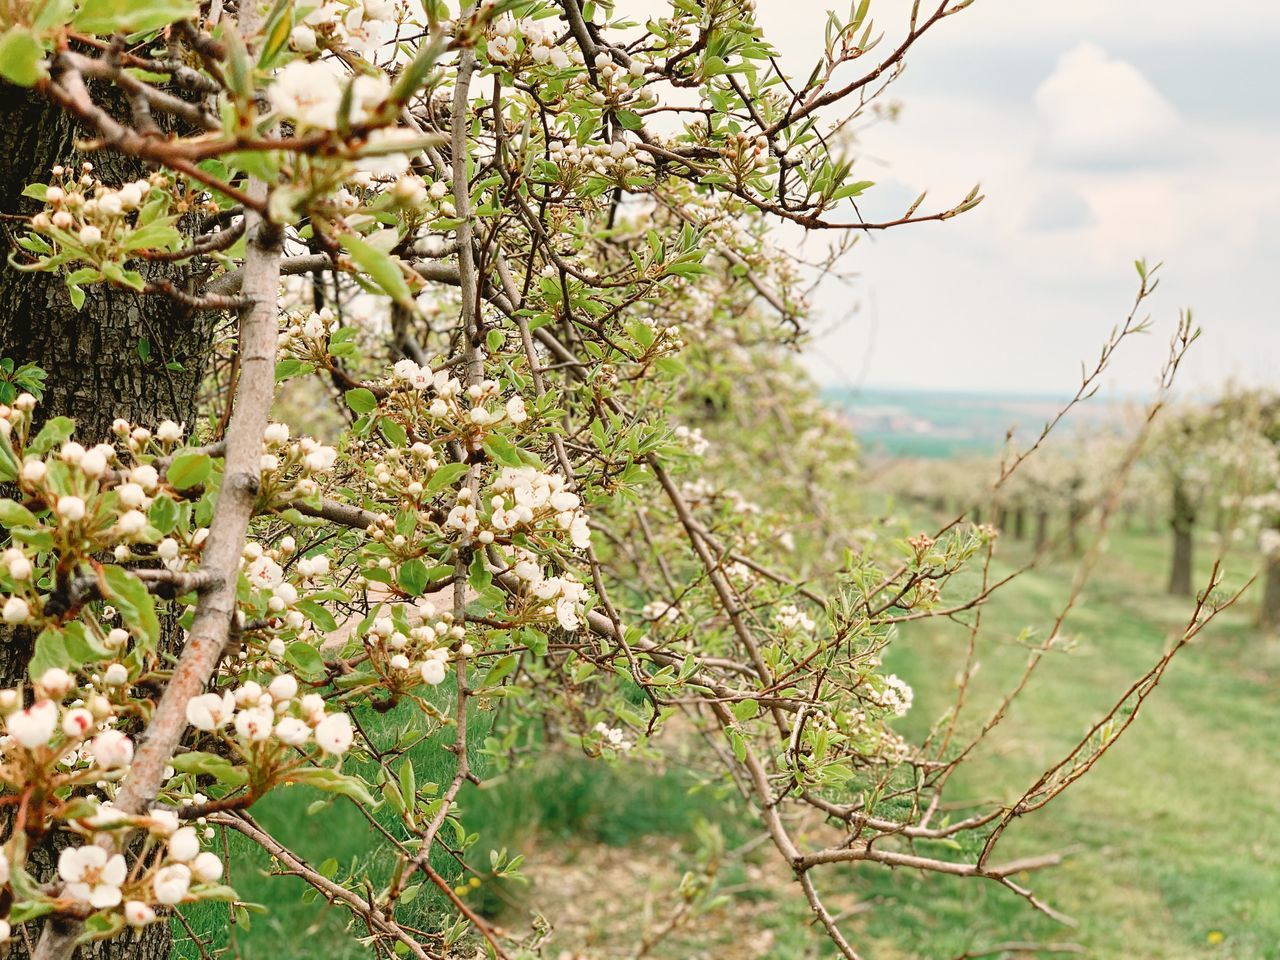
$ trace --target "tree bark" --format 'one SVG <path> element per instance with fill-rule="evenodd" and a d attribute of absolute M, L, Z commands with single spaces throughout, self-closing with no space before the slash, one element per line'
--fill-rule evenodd
<path fill-rule="evenodd" d="M 1193 532 L 1196 518 L 1195 507 L 1180 478 L 1174 478 L 1170 525 L 1173 532 L 1173 553 L 1168 592 L 1176 596 L 1190 596 L 1193 591 Z"/>
<path fill-rule="evenodd" d="M 165 297 L 146 297 L 100 284 L 88 288 L 82 309 L 75 310 L 60 274 L 19 272 L 6 262 L 15 236 L 10 227 L 3 238 L 5 259 L 0 265 L 0 357 L 37 364 L 49 374 L 37 417 L 68 416 L 77 422 L 77 437 L 86 444 L 107 439 L 112 421 L 118 417 L 150 426 L 168 418 L 194 426 L 197 397 L 210 349 L 212 318 L 194 314 Z M 29 183 L 48 180 L 50 169 L 57 163 L 78 165 L 85 158 L 75 155 L 75 137 L 91 135 L 75 127 L 68 116 L 36 95 L 0 82 L 0 152 L 6 161 L 0 172 L 0 214 L 29 214 L 37 205 L 20 194 Z M 142 932 L 80 948 L 80 956 L 99 960 L 160 960 L 170 954 L 171 938 L 167 923 L 156 923 Z M 32 648 L 29 631 L 0 631 L 0 687 L 23 682 Z M 92 155 L 95 176 L 112 185 L 147 175 L 146 167 L 131 158 L 105 153 Z M 189 268 L 150 263 L 139 268 L 150 280 L 162 277 L 182 287 L 190 284 Z M 52 848 L 32 853 L 41 880 L 51 877 L 55 852 Z M 16 931 L 8 957 L 28 957 L 23 933 Z M 34 922 L 25 928 L 34 943 L 39 933 Z"/>
<path fill-rule="evenodd" d="M 1012 535 L 1014 540 L 1019 541 L 1025 540 L 1026 528 L 1026 507 L 1019 505 L 1013 511 Z"/>

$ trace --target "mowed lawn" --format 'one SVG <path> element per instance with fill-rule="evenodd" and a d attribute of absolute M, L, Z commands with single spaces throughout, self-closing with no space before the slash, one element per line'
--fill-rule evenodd
<path fill-rule="evenodd" d="M 1020 878 L 1055 908 L 1078 919 L 1078 927 L 1064 928 L 990 882 L 867 868 L 826 877 L 825 888 L 846 899 L 855 893 L 869 908 L 849 923 L 867 958 L 950 958 L 1012 940 L 1079 945 L 1086 957 L 1280 959 L 1280 640 L 1262 636 L 1252 625 L 1258 598 L 1250 593 L 1179 655 L 1133 727 L 1089 775 L 1044 809 L 1008 830 L 998 860 L 1057 850 L 1071 854 L 1059 868 Z M 952 784 L 951 799 L 1010 799 L 1069 748 L 1186 625 L 1192 602 L 1163 595 L 1168 546 L 1163 536 L 1117 532 L 1064 631 L 1077 642 L 1072 653 L 1050 655 L 987 748 Z M 485 838 L 471 862 L 484 866 L 489 842 L 569 864 L 566 848 L 602 843 L 622 850 L 675 841 L 691 851 L 696 818 L 719 820 L 732 843 L 749 836 L 707 792 L 688 793 L 689 780 L 678 775 L 628 782 L 628 768 L 568 757 L 528 777 L 512 776 L 490 790 L 468 794 L 469 825 Z M 233 926 L 221 905 L 191 911 L 191 926 L 243 958 L 371 956 L 345 930 L 347 914 L 318 900 L 303 904 L 301 880 L 267 876 L 267 859 L 233 840 L 233 882 L 246 899 L 269 907 L 270 913 Z M 1047 629 L 1067 593 L 1074 566 L 1066 559 L 1022 576 L 989 603 L 967 722 L 978 723 L 1026 661 L 1017 637 L 1022 628 Z M 388 865 L 370 854 L 374 830 L 345 799 L 309 816 L 306 808 L 319 795 L 292 787 L 254 808 L 258 820 L 317 864 L 333 856 L 341 869 L 367 872 L 376 891 Z M 924 625 L 903 632 L 885 665 L 914 684 L 917 701 L 903 728 L 919 735 L 947 707 L 963 652 L 964 634 L 956 626 Z M 750 915 L 774 931 L 766 956 L 782 960 L 834 956 L 793 902 Z M 502 900 L 553 901 L 557 871 L 538 871 L 544 889 L 481 890 L 471 895 L 476 906 L 519 928 L 523 918 Z M 708 956 L 748 956 L 727 948 L 743 938 L 743 915 L 729 908 L 719 937 L 714 914 L 704 919 Z M 450 756 L 436 749 L 418 758 L 418 782 L 448 779 Z M 408 908 L 424 929 L 441 922 L 447 907 L 426 891 Z M 751 890 L 736 871 L 724 878 L 744 902 L 795 894 L 784 887 Z M 1248 578 L 1253 557 L 1227 562 L 1229 586 Z M 687 960 L 694 952 L 673 943 L 655 949 L 653 957 Z M 961 859 L 972 852 L 935 845 L 919 852 Z M 179 926 L 177 957 L 199 957 Z M 1211 547 L 1200 545 L 1201 582 L 1207 579 Z M 551 950 L 575 946 L 571 924 Z M 1009 561 L 1019 560 L 1021 546 L 1003 542 Z M 590 951 L 587 957 L 611 960 L 615 953 Z M 651 878 L 637 876 L 637 893 Z"/>

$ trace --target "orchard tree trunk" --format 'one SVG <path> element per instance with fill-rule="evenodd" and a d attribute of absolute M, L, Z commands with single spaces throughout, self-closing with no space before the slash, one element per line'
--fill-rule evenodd
<path fill-rule="evenodd" d="M 1269 630 L 1280 630 L 1280 555 L 1273 555 L 1266 558 L 1266 564 L 1263 576 L 1263 589 L 1259 617 L 1259 626 Z"/>
<path fill-rule="evenodd" d="M 1013 512 L 1013 518 L 1012 533 L 1014 540 L 1021 541 L 1025 539 L 1026 531 L 1026 508 L 1023 506 L 1017 506 Z"/>
<path fill-rule="evenodd" d="M 1168 592 L 1176 596 L 1190 596 L 1193 591 L 1192 583 L 1193 571 L 1193 532 L 1196 518 L 1195 507 L 1181 479 L 1175 478 L 1173 488 L 1172 516 L 1170 522 L 1173 533 L 1173 553 Z"/>
<path fill-rule="evenodd" d="M 1047 509 L 1041 508 L 1036 511 L 1035 548 L 1038 552 L 1046 546 L 1048 539 L 1048 527 L 1049 515 Z"/>
<path fill-rule="evenodd" d="M 114 418 L 152 425 L 167 417 L 194 427 L 197 395 L 209 350 L 212 318 L 195 315 L 164 297 L 145 297 L 99 284 L 88 288 L 82 310 L 74 309 L 60 275 L 17 271 L 7 263 L 15 234 L 6 226 L 0 267 L 0 357 L 39 365 L 49 374 L 37 417 L 68 416 L 76 420 L 78 438 L 87 444 L 107 439 Z M 66 115 L 31 93 L 0 82 L 0 212 L 8 216 L 32 212 L 35 203 L 20 196 L 24 187 L 33 182 L 48 181 L 53 164 L 80 164 L 74 152 L 74 139 L 87 133 L 76 129 Z M 79 957 L 106 960 L 161 960 L 169 955 L 172 940 L 166 923 L 148 926 L 138 940 L 131 933 L 115 941 L 82 947 Z M 31 635 L 9 630 L 0 635 L 0 687 L 23 683 L 31 650 Z M 129 158 L 104 153 L 93 155 L 94 174 L 110 184 L 138 178 L 149 171 Z M 191 283 L 184 268 L 152 264 L 142 270 L 150 278 L 163 277 L 182 287 Z M 33 851 L 33 862 L 43 862 L 51 878 L 55 849 Z M 16 932 L 8 957 L 27 957 L 25 937 Z M 34 922 L 25 928 L 34 944 L 39 933 Z"/>
<path fill-rule="evenodd" d="M 1067 545 L 1070 555 L 1077 556 L 1081 553 L 1082 547 L 1080 535 L 1080 528 L 1085 516 L 1085 511 L 1082 504 L 1077 501 L 1071 501 L 1068 512 L 1067 537 Z"/>

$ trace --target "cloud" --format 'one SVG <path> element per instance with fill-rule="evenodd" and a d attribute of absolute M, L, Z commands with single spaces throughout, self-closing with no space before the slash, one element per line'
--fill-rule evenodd
<path fill-rule="evenodd" d="M 1026 229 L 1037 232 L 1051 232 L 1076 230 L 1091 226 L 1096 222 L 1089 202 L 1076 190 L 1069 188 L 1045 189 L 1037 195 L 1028 213 Z"/>
<path fill-rule="evenodd" d="M 1049 162 L 1071 167 L 1097 169 L 1127 169 L 1163 165 L 1185 158 L 1186 150 L 1180 135 L 1183 123 L 1174 107 L 1138 68 L 1129 62 L 1111 56 L 1093 43 L 1082 43 L 1061 55 L 1053 72 L 1035 91 L 1034 102 L 1042 124 L 1041 152 Z"/>

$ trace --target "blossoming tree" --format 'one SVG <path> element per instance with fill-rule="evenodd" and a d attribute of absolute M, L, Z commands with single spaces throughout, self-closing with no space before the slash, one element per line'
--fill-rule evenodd
<path fill-rule="evenodd" d="M 1000 584 L 964 594 L 954 575 L 995 548 L 993 530 L 953 522 L 935 535 L 893 539 L 857 529 L 847 494 L 852 447 L 785 356 L 805 313 L 804 286 L 861 232 L 956 217 L 980 201 L 977 191 L 937 209 L 920 199 L 886 222 L 861 218 L 849 125 L 873 109 L 917 42 L 972 0 L 918 5 L 882 39 L 864 2 L 828 21 L 822 62 L 791 80 L 742 0 L 673 3 L 664 16 L 637 25 L 622 4 L 512 0 L 455 8 L 439 1 L 40 0 L 0 4 L 0 71 L 29 123 L 10 138 L 58 128 L 64 157 L 24 185 L 23 224 L 6 278 L 0 517 L 7 539 L 0 565 L 9 685 L 1 694 L 5 830 L 1 935 L 40 958 L 67 958 L 80 943 L 108 956 L 164 956 L 167 916 L 196 901 L 237 901 L 212 842 L 219 831 L 240 833 L 349 914 L 371 955 L 441 956 L 464 934 L 498 957 L 532 956 L 537 944 L 493 927 L 452 889 L 437 854 L 492 878 L 516 873 L 518 861 L 469 862 L 462 788 L 478 779 L 478 758 L 517 763 L 521 733 L 534 718 L 594 756 L 660 750 L 664 721 L 684 713 L 745 797 L 841 955 L 859 955 L 820 891 L 832 865 L 859 862 L 986 880 L 1054 916 L 1023 879 L 1058 855 L 1001 861 L 998 844 L 1011 821 L 1049 803 L 1106 751 L 1168 662 L 1120 695 L 1114 713 L 1020 796 L 948 819 L 939 814 L 950 776 L 1005 716 L 1008 704 L 969 732 L 954 713 L 923 743 L 907 743 L 892 725 L 911 706 L 911 688 L 879 665 L 900 624 L 975 610 Z M 395 865 L 384 886 L 315 868 L 256 823 L 250 808 L 270 791 L 293 783 L 394 818 L 377 834 Z M 440 891 L 460 923 L 428 931 L 404 923 L 402 907 L 423 883 Z M 452 775 L 439 785 L 416 782 L 411 758 L 424 747 L 452 755 Z M 922 857 L 912 843 L 976 836 L 971 859 Z M 1185 644 L 1229 600 L 1207 591 L 1189 615 Z M 478 744 L 473 719 L 501 707 L 493 730 Z M 1185 323 L 1173 342 L 1166 380 L 1192 337 Z M 826 249 L 799 257 L 801 235 L 831 238 Z M 392 732 L 369 719 L 392 711 L 409 719 Z M 1057 632 L 1030 659 L 1022 689 Z"/>

